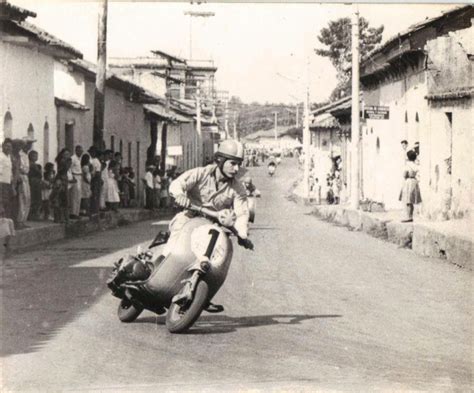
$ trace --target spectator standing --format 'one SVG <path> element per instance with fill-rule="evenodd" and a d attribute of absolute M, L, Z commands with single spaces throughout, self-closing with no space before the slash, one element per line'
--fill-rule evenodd
<path fill-rule="evenodd" d="M 173 171 L 163 172 L 162 175 L 161 181 L 160 202 L 160 206 L 163 208 L 168 208 L 170 204 L 169 199 L 169 188 L 171 181 L 172 177 L 177 175 L 176 171 L 172 170 Z"/>
<path fill-rule="evenodd" d="M 136 193 L 135 174 L 133 168 L 134 167 L 128 167 L 128 171 L 129 171 L 128 177 L 130 181 L 129 183 L 130 187 L 130 206 L 134 206 L 132 205 L 136 204 Z"/>
<path fill-rule="evenodd" d="M 92 166 L 90 163 L 90 156 L 87 154 L 83 154 L 81 160 L 82 175 L 81 182 L 81 207 L 80 214 L 86 216 L 90 216 L 90 204 L 91 192 Z"/>
<path fill-rule="evenodd" d="M 108 172 L 107 170 L 108 175 L 107 182 L 108 180 L 107 191 L 106 206 L 108 210 L 112 210 L 113 211 L 118 212 L 118 208 L 120 201 L 119 187 L 118 186 L 117 179 L 119 175 L 119 165 L 117 161 L 111 160 L 108 167 Z"/>
<path fill-rule="evenodd" d="M 82 192 L 81 188 L 83 175 L 82 170 L 81 161 L 83 153 L 83 148 L 78 144 L 75 148 L 75 154 L 70 158 L 72 159 L 71 172 L 74 180 L 71 187 L 70 192 L 70 218 L 75 219 L 79 218 L 81 203 L 82 196 Z"/>
<path fill-rule="evenodd" d="M 20 171 L 21 163 L 20 152 L 24 141 L 15 138 L 12 142 L 12 151 L 11 155 L 12 171 L 12 195 L 13 197 L 10 205 L 12 218 L 14 222 L 15 229 L 19 229 L 20 227 L 18 220 L 19 212 L 19 195 L 20 175 Z"/>
<path fill-rule="evenodd" d="M 119 184 L 120 193 L 121 197 L 121 207 L 127 208 L 130 207 L 131 194 L 130 190 L 132 186 L 131 185 L 132 181 L 129 177 L 129 169 L 130 168 L 126 167 L 122 169 Z"/>
<path fill-rule="evenodd" d="M 29 215 L 31 204 L 31 193 L 28 176 L 29 170 L 29 162 L 28 153 L 31 149 L 34 141 L 28 137 L 24 137 L 22 141 L 22 146 L 19 153 L 20 159 L 20 164 L 18 188 L 18 229 L 29 228 L 25 223 Z"/>
<path fill-rule="evenodd" d="M 413 220 L 414 205 L 422 202 L 418 181 L 417 177 L 419 169 L 416 163 L 417 155 L 415 151 L 411 150 L 407 152 L 407 157 L 408 161 L 403 172 L 404 183 L 400 195 L 400 200 L 406 207 L 406 218 L 401 222 L 412 222 Z"/>
<path fill-rule="evenodd" d="M 69 219 L 69 189 L 70 179 L 68 175 L 72 162 L 69 151 L 66 149 L 61 152 L 56 160 L 59 163 L 58 168 L 58 172 L 54 180 L 52 191 L 50 197 L 51 205 L 53 208 L 54 222 L 59 223 L 67 223 Z"/>
<path fill-rule="evenodd" d="M 12 141 L 10 138 L 6 138 L 2 144 L 2 149 L 0 152 L 0 207 L 4 206 L 3 207 L 3 213 L 5 218 L 12 219 L 13 217 L 12 210 L 11 201 L 13 197 L 12 186 Z"/>
<path fill-rule="evenodd" d="M 50 198 L 54 182 L 54 179 L 56 175 L 54 170 L 54 166 L 51 162 L 45 163 L 43 178 L 41 194 L 42 194 L 42 211 L 44 220 L 49 220 L 51 212 L 51 207 Z"/>
<path fill-rule="evenodd" d="M 109 179 L 109 164 L 112 159 L 113 155 L 113 151 L 108 149 L 104 151 L 102 161 L 105 165 L 102 166 L 101 174 L 102 184 L 100 199 L 100 208 L 105 210 L 107 206 L 109 191 L 108 193 Z"/>
<path fill-rule="evenodd" d="M 154 188 L 153 173 L 155 169 L 155 165 L 148 165 L 146 169 L 146 171 L 145 175 L 143 179 L 145 190 L 145 209 L 153 210 L 153 198 Z"/>
<path fill-rule="evenodd" d="M 41 206 L 42 202 L 42 197 L 41 193 L 42 187 L 42 169 L 41 165 L 37 164 L 38 158 L 38 154 L 36 150 L 32 150 L 28 153 L 29 163 L 29 171 L 28 175 L 31 195 L 31 205 L 29 215 L 29 220 L 36 221 L 40 219 Z"/>
<path fill-rule="evenodd" d="M 160 206 L 160 202 L 162 186 L 162 179 L 160 175 L 160 172 L 158 168 L 156 168 L 153 173 L 153 205 L 154 209 L 158 209 Z"/>
<path fill-rule="evenodd" d="M 98 157 L 100 152 L 93 146 L 91 146 L 88 151 L 91 158 L 90 160 L 91 168 L 91 180 L 90 187 L 91 191 L 90 204 L 90 212 L 91 216 L 98 215 L 100 210 L 100 200 L 102 184 L 102 179 L 101 175 L 102 165 Z"/>

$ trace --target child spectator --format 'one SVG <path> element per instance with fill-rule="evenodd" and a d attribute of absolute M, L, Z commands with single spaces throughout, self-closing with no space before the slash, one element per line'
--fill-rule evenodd
<path fill-rule="evenodd" d="M 29 168 L 28 177 L 30 189 L 31 201 L 31 205 L 29 215 L 29 219 L 33 221 L 39 220 L 42 201 L 41 191 L 42 181 L 42 169 L 41 165 L 37 164 L 38 158 L 38 154 L 36 150 L 31 150 L 28 154 L 29 164 Z"/>
<path fill-rule="evenodd" d="M 41 194 L 42 194 L 42 211 L 44 220 L 49 220 L 51 212 L 51 208 L 50 197 L 52 190 L 54 182 L 55 174 L 54 167 L 53 163 L 49 162 L 45 164 L 43 178 Z"/>
<path fill-rule="evenodd" d="M 68 209 L 69 201 L 68 194 L 69 196 L 68 189 L 69 183 L 68 172 L 72 163 L 71 157 L 67 158 L 61 159 L 61 165 L 58 166 L 58 172 L 55 178 L 50 198 L 52 209 L 53 207 L 54 222 L 59 223 L 67 223 L 69 219 L 69 213 Z"/>
<path fill-rule="evenodd" d="M 92 166 L 90 162 L 90 156 L 87 154 L 83 154 L 81 158 L 81 168 L 82 172 L 81 185 L 81 204 L 80 215 L 86 216 L 90 216 L 90 206 L 91 194 Z"/>

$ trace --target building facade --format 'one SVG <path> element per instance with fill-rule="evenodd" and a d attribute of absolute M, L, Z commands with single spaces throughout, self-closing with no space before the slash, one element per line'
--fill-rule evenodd
<path fill-rule="evenodd" d="M 428 219 L 445 219 L 465 216 L 472 208 L 472 139 L 472 62 L 473 56 L 472 45 L 474 8 L 470 5 L 457 8 L 438 17 L 423 22 L 400 34 L 369 55 L 361 66 L 361 82 L 363 86 L 365 107 L 385 107 L 388 111 L 388 118 L 366 118 L 366 127 L 362 132 L 362 161 L 364 170 L 363 193 L 367 198 L 383 203 L 387 209 L 402 208 L 398 198 L 403 179 L 402 174 L 405 163 L 406 153 L 401 147 L 401 140 L 407 140 L 410 149 L 418 142 L 420 146 L 419 162 L 420 166 L 419 176 L 422 198 L 421 213 Z"/>

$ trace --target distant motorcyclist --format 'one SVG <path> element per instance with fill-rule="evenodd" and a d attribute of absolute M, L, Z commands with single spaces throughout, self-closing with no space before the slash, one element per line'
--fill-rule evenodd
<path fill-rule="evenodd" d="M 244 176 L 246 177 L 242 178 L 242 183 L 244 186 L 248 197 L 260 197 L 261 195 L 260 191 L 259 191 L 253 183 L 252 177 L 248 176 Z"/>

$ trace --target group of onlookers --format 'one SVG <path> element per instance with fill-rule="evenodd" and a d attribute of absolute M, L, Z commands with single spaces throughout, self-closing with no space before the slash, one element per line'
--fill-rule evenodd
<path fill-rule="evenodd" d="M 178 177 L 180 173 L 176 171 L 176 168 L 170 169 L 166 171 L 161 170 L 158 162 L 148 162 L 146 166 L 146 173 L 142 180 L 144 184 L 145 192 L 145 198 L 144 205 L 146 209 L 153 210 L 167 208 L 171 207 L 171 201 L 169 193 L 169 188 L 171 181 Z"/>
<path fill-rule="evenodd" d="M 108 150 L 101 151 L 92 146 L 86 153 L 80 145 L 76 146 L 73 152 L 66 148 L 61 149 L 54 163 L 48 162 L 43 167 L 38 164 L 38 154 L 33 148 L 34 140 L 27 137 L 21 139 L 4 139 L 0 155 L 0 217 L 5 217 L 12 220 L 16 229 L 27 228 L 26 221 L 53 220 L 60 223 L 83 216 L 93 216 L 104 210 L 116 211 L 120 207 L 129 207 L 137 205 L 135 175 L 132 167 L 122 167 L 122 154 Z"/>

